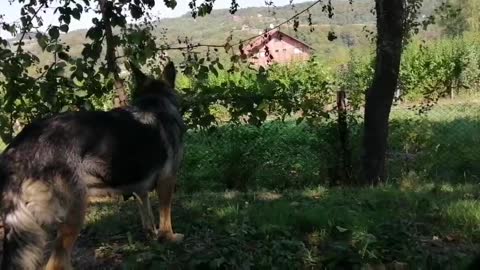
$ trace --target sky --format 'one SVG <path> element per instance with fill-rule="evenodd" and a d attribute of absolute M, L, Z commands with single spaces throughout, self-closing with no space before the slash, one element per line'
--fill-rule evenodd
<path fill-rule="evenodd" d="M 177 0 L 177 7 L 173 10 L 165 7 L 163 0 L 156 0 L 156 4 L 152 11 L 153 14 L 158 16 L 161 18 L 169 18 L 178 17 L 190 11 L 188 6 L 189 0 Z M 20 11 L 21 5 L 14 1 L 14 3 L 8 3 L 12 0 L 0 0 L 0 15 L 4 16 L 3 20 L 10 23 L 19 20 L 20 16 Z M 84 13 L 79 21 L 72 19 L 70 26 L 70 30 L 84 29 L 90 27 L 92 18 L 97 15 L 91 12 L 87 14 Z M 45 9 L 45 13 L 41 14 L 44 22 L 44 26 L 40 30 L 44 31 L 49 24 L 58 24 L 57 18 L 58 14 L 53 14 L 54 8 Z M 237 2 L 241 8 L 265 6 L 265 0 L 237 0 Z M 215 0 L 214 9 L 222 9 L 229 8 L 232 0 Z M 276 6 L 280 6 L 289 4 L 290 0 L 272 0 Z M 5 38 L 11 38 L 10 34 L 5 31 L 0 29 L 0 37 Z M 293 3 L 298 3 L 312 1 L 310 0 L 293 0 Z M 197 6 L 204 1 L 201 0 L 197 0 Z"/>

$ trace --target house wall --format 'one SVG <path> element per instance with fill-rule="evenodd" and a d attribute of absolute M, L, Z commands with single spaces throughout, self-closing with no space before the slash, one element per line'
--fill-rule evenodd
<path fill-rule="evenodd" d="M 266 46 L 273 57 L 272 62 L 276 63 L 285 64 L 290 63 L 294 61 L 303 61 L 308 60 L 310 56 L 310 52 L 308 47 L 290 38 L 284 36 L 280 40 L 276 35 L 263 46 L 258 49 L 251 51 L 250 54 L 251 55 L 250 62 L 256 66 L 266 66 L 268 63 L 268 59 L 265 55 Z"/>

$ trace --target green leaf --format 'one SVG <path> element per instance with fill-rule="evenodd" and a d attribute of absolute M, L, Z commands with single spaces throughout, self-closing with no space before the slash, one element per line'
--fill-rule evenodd
<path fill-rule="evenodd" d="M 199 80 L 203 80 L 208 78 L 208 74 L 209 70 L 207 66 L 201 66 L 198 73 L 197 77 Z"/>
<path fill-rule="evenodd" d="M 81 16 L 81 10 L 77 8 L 74 8 L 71 13 L 71 14 L 76 20 L 80 20 Z"/>
<path fill-rule="evenodd" d="M 22 16 L 20 19 L 21 23 L 23 27 L 27 27 L 28 21 L 26 17 Z"/>
<path fill-rule="evenodd" d="M 131 14 L 134 19 L 138 19 L 142 17 L 144 12 L 142 8 L 137 5 L 131 4 L 129 6 Z"/>
<path fill-rule="evenodd" d="M 63 60 L 68 61 L 69 57 L 70 56 L 66 53 L 61 51 L 61 52 L 58 53 L 58 57 Z"/>
<path fill-rule="evenodd" d="M 217 78 L 219 74 L 217 70 L 214 65 L 210 65 L 209 68 L 211 73 L 212 72 Z"/>
<path fill-rule="evenodd" d="M 52 26 L 49 30 L 48 32 L 50 37 L 53 39 L 58 39 L 59 37 L 59 28 L 56 26 Z"/>
<path fill-rule="evenodd" d="M 328 34 L 327 38 L 329 41 L 333 41 L 337 39 L 337 36 L 335 32 L 333 31 L 329 31 Z"/>
<path fill-rule="evenodd" d="M 103 33 L 102 29 L 100 27 L 96 26 L 89 29 L 86 34 L 87 37 L 93 40 L 98 40 L 102 37 Z"/>
<path fill-rule="evenodd" d="M 142 2 L 150 8 L 154 7 L 155 5 L 155 0 L 142 0 Z"/>
<path fill-rule="evenodd" d="M 62 61 L 61 61 L 59 62 L 58 62 L 56 66 L 58 67 L 56 68 L 62 68 L 62 70 L 65 66 L 66 68 L 66 62 Z"/>
<path fill-rule="evenodd" d="M 68 105 L 65 105 L 61 108 L 60 113 L 63 113 L 69 111 L 69 109 L 70 109 Z"/>
<path fill-rule="evenodd" d="M 165 6 L 169 8 L 174 9 L 177 5 L 177 1 L 175 0 L 164 0 Z"/>
<path fill-rule="evenodd" d="M 44 50 L 45 50 L 45 49 L 48 44 L 48 40 L 47 36 L 39 32 L 39 33 L 36 34 L 36 36 L 37 42 L 41 49 Z"/>
<path fill-rule="evenodd" d="M 335 228 L 340 232 L 343 233 L 348 231 L 348 229 L 346 228 L 344 228 L 340 226 L 336 226 Z"/>
<path fill-rule="evenodd" d="M 64 14 L 63 16 L 63 20 L 66 24 L 70 24 L 71 20 L 71 18 L 70 14 Z"/>
<path fill-rule="evenodd" d="M 77 90 L 76 92 L 75 90 L 75 95 L 78 97 L 86 97 L 88 94 L 89 93 L 85 90 Z"/>
<path fill-rule="evenodd" d="M 64 24 L 59 27 L 60 31 L 65 32 L 63 33 L 67 33 L 69 30 L 69 26 L 66 24 Z"/>

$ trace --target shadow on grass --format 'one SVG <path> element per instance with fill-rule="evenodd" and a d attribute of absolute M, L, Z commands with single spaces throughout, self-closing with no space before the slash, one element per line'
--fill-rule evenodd
<path fill-rule="evenodd" d="M 186 234 L 185 242 L 177 245 L 164 245 L 146 242 L 142 235 L 134 202 L 96 204 L 91 207 L 86 228 L 80 241 L 80 250 L 87 244 L 94 249 L 101 265 L 121 265 L 129 269 L 237 269 L 243 267 L 259 269 L 276 267 L 280 269 L 351 269 L 356 266 L 386 264 L 396 261 L 407 264 L 410 269 L 461 269 L 469 261 L 480 241 L 480 204 L 475 201 L 480 195 L 479 187 L 471 185 L 425 185 L 404 191 L 397 187 L 371 189 L 329 189 L 319 188 L 281 193 L 264 192 L 238 193 L 234 192 L 214 193 L 178 194 L 173 211 L 173 219 L 175 230 Z"/>

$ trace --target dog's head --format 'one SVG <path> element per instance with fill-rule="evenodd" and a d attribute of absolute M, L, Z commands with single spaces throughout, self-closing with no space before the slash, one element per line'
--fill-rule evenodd
<path fill-rule="evenodd" d="M 156 79 L 144 74 L 136 65 L 130 62 L 129 63 L 130 68 L 132 72 L 134 85 L 134 89 L 132 89 L 132 99 L 134 100 L 140 98 L 144 96 L 150 96 L 154 95 L 161 96 L 166 96 L 175 95 L 175 87 L 176 71 L 173 62 L 169 61 L 163 70 L 162 75 L 160 79 Z"/>

